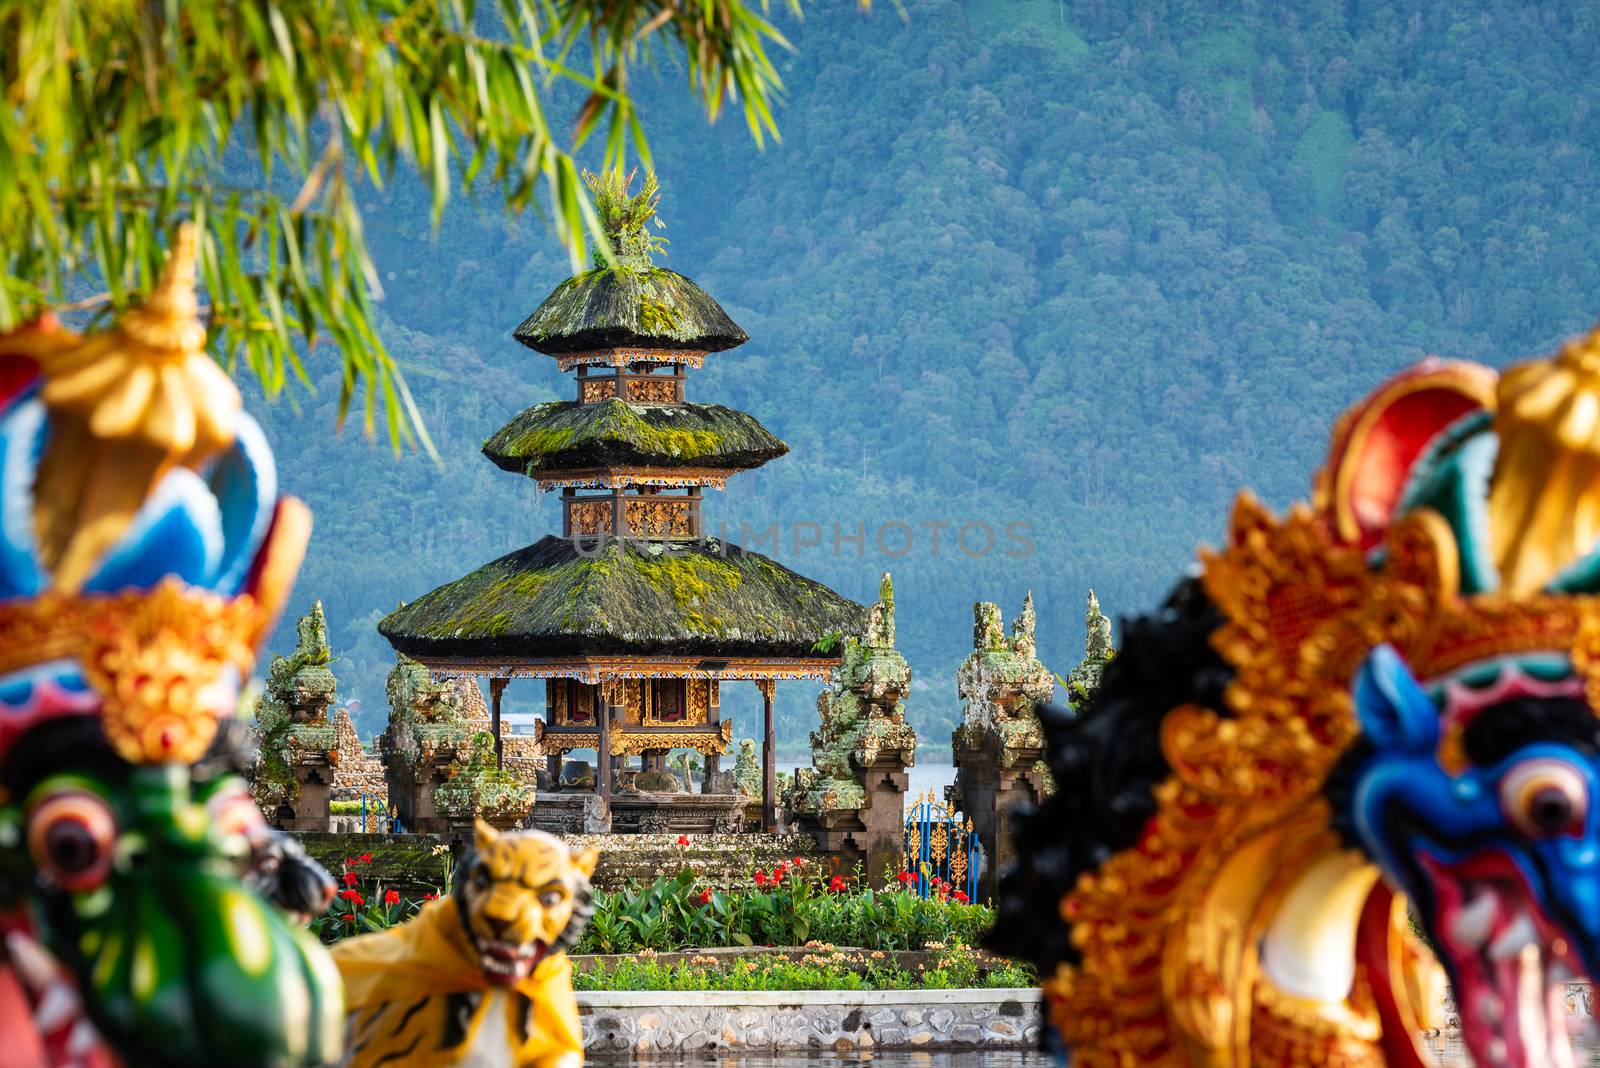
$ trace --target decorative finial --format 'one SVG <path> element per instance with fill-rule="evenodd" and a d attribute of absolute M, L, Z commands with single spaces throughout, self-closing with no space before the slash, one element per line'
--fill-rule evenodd
<path fill-rule="evenodd" d="M 75 340 L 40 356 L 41 398 L 52 414 L 52 435 L 36 477 L 34 515 L 39 551 L 56 588 L 70 593 L 80 588 L 109 547 L 117 541 L 154 487 L 176 466 L 195 468 L 233 443 L 242 402 L 237 388 L 205 350 L 206 332 L 199 319 L 195 290 L 197 237 L 192 223 L 179 228 L 159 283 L 141 302 L 125 311 L 110 329 Z"/>
<path fill-rule="evenodd" d="M 647 173 L 639 193 L 631 194 L 630 189 L 637 170 L 624 174 L 619 167 L 599 175 L 586 171 L 583 176 L 593 195 L 603 229 L 610 244 L 616 267 L 623 270 L 642 271 L 652 266 L 654 254 L 663 253 L 668 242 L 666 238 L 649 230 L 652 221 L 657 229 L 664 229 L 665 225 L 656 212 L 660 197 L 655 173 Z M 608 266 L 601 249 L 591 248 L 596 269 Z"/>
<path fill-rule="evenodd" d="M 1584 337 L 1569 340 L 1553 358 L 1527 362 L 1510 368 L 1500 379 L 1495 427 L 1500 444 L 1489 496 L 1490 539 L 1503 593 L 1518 599 L 1539 591 L 1568 564 L 1593 550 L 1600 535 L 1600 330 L 1599 326 Z"/>

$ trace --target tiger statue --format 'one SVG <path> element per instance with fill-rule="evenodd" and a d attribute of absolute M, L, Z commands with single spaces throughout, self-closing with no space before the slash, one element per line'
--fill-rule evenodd
<path fill-rule="evenodd" d="M 428 903 L 411 920 L 385 931 L 347 940 L 334 946 L 331 954 L 344 981 L 348 1015 L 347 1068 L 472 1065 L 476 1068 L 578 1068 L 583 1062 L 583 1046 L 568 951 L 576 944 L 593 910 L 589 881 L 599 854 L 594 847 L 576 854 L 556 837 L 535 830 L 501 834 L 480 819 L 475 828 L 475 850 L 458 870 L 451 895 Z"/>
<path fill-rule="evenodd" d="M 1384 384 L 1340 419 L 1309 500 L 1279 516 L 1243 493 L 1225 536 L 1155 614 L 1128 622 L 1097 696 L 1081 714 L 1039 709 L 1056 793 L 1013 822 L 1019 861 L 1003 881 L 990 945 L 1039 967 L 1050 1031 L 1077 1068 L 1422 1067 L 1432 1062 L 1421 1032 L 1440 1023 L 1451 993 L 1464 1044 L 1480 1068 L 1571 1068 L 1566 1006 L 1600 969 L 1600 328 L 1548 357 L 1497 372 L 1476 364 L 1429 359 Z"/>

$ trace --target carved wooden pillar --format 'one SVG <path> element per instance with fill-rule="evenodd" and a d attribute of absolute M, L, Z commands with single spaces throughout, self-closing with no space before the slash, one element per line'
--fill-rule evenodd
<path fill-rule="evenodd" d="M 503 767 L 503 755 L 501 721 L 501 708 L 502 696 L 510 679 L 502 677 L 491 677 L 490 682 L 491 708 L 491 727 L 494 743 L 494 749 L 497 769 Z"/>
<path fill-rule="evenodd" d="M 597 758 L 595 789 L 608 811 L 612 788 L 612 778 L 613 766 L 610 742 L 610 733 L 615 701 L 620 697 L 620 684 L 614 680 L 609 680 L 601 684 L 597 721 L 598 725 Z"/>
<path fill-rule="evenodd" d="M 767 833 L 775 833 L 777 829 L 776 808 L 775 745 L 775 729 L 774 706 L 776 679 L 763 679 L 756 682 L 763 696 L 763 797 L 762 816 L 763 830 Z"/>

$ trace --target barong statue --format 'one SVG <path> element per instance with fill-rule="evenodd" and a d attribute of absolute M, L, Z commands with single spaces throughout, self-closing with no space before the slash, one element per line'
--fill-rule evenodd
<path fill-rule="evenodd" d="M 1600 973 L 1600 330 L 1544 358 L 1497 373 L 1473 364 L 1429 360 L 1389 381 L 1339 420 L 1309 502 L 1276 517 L 1247 494 L 1239 497 L 1226 538 L 1152 616 L 1128 622 L 1097 699 L 1079 716 L 1041 709 L 1057 792 L 1016 826 L 1022 861 L 1004 882 L 994 946 L 1040 966 L 1048 1018 L 1077 1066 L 1420 1066 L 1429 1062 L 1417 1038 L 1444 1000 L 1435 958 L 1448 979 L 1466 1045 L 1479 1068 L 1564 1068 L 1573 1064 L 1563 1006 L 1567 983 Z"/>
<path fill-rule="evenodd" d="M 105 330 L 81 336 L 47 319 L 0 338 L 0 933 L 0 1065 L 320 1066 L 340 1057 L 344 1019 L 338 976 L 325 951 L 299 924 L 331 901 L 333 881 L 289 840 L 266 827 L 239 773 L 246 760 L 246 733 L 235 715 L 240 687 L 289 590 L 308 536 L 310 516 L 298 501 L 279 497 L 271 454 L 231 382 L 207 353 L 195 295 L 195 237 L 184 228 L 156 288 Z"/>

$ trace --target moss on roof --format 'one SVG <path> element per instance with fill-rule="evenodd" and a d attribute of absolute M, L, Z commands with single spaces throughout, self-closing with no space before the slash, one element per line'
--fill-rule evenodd
<path fill-rule="evenodd" d="M 628 346 L 705 351 L 722 351 L 744 343 L 749 338 L 716 301 L 691 280 L 671 270 L 657 266 L 639 267 L 618 266 L 593 269 L 566 279 L 512 334 L 517 340 L 539 352 L 555 354 Z"/>
<path fill-rule="evenodd" d="M 718 405 L 633 406 L 615 398 L 588 406 L 571 401 L 549 402 L 527 409 L 490 437 L 483 445 L 483 453 L 502 469 L 522 474 L 612 466 L 694 466 L 733 470 L 754 468 L 787 452 L 787 446 L 746 413 Z"/>
<path fill-rule="evenodd" d="M 612 542 L 585 552 L 569 539 L 548 536 L 398 608 L 379 622 L 379 630 L 401 654 L 425 659 L 431 656 L 505 656 L 539 658 L 579 655 L 816 656 L 812 645 L 829 633 L 860 634 L 867 614 L 863 607 L 761 555 L 723 542 L 649 544 Z"/>

